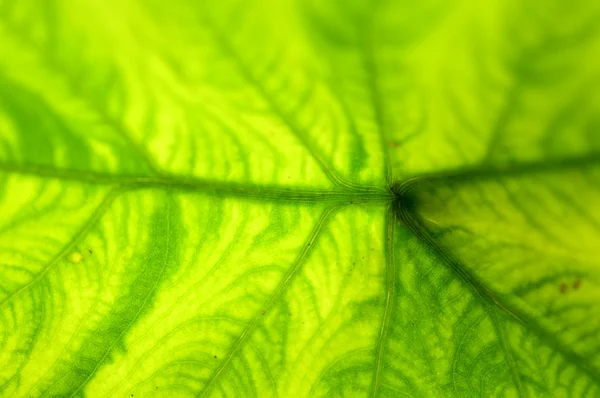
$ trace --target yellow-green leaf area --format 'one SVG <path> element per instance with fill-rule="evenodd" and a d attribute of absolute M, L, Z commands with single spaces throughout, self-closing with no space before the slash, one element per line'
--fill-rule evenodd
<path fill-rule="evenodd" d="M 0 0 L 0 397 L 600 397 L 600 261 L 600 57 L 600 6 L 588 1 L 489 1 L 303 0 L 148 1 Z"/>

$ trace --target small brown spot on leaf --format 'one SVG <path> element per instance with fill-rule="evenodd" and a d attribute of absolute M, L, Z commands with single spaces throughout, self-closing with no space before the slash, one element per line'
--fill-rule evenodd
<path fill-rule="evenodd" d="M 265 315 L 265 311 L 262 311 L 261 314 L 263 317 Z"/>
<path fill-rule="evenodd" d="M 399 143 L 398 143 L 394 141 L 389 141 L 388 144 L 390 147 L 395 149 L 399 147 Z"/>
<path fill-rule="evenodd" d="M 574 282 L 573 287 L 574 288 L 572 289 L 577 290 L 581 287 L 581 281 L 582 280 L 578 279 Z"/>
<path fill-rule="evenodd" d="M 560 286 L 560 291 L 563 295 L 564 294 L 568 291 L 568 285 L 566 283 L 562 283 Z"/>

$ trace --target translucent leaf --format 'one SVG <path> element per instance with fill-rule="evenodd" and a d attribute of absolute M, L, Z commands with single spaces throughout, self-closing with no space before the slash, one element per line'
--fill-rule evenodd
<path fill-rule="evenodd" d="M 600 243 L 600 63 L 599 6 L 590 1 L 467 1 L 265 0 L 205 2 L 140 0 L 3 0 L 0 5 L 0 397 L 178 397 L 451 396 L 588 397 L 600 395 L 600 270 L 596 251 Z"/>

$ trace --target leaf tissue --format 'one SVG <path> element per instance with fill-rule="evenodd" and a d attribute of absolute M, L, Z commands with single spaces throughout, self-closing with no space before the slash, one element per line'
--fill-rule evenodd
<path fill-rule="evenodd" d="M 470 0 L 221 0 L 0 0 L 0 397 L 600 397 L 600 3 L 594 1 Z"/>

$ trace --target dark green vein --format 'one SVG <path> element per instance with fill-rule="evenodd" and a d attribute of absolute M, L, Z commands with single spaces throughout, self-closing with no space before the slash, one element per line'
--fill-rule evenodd
<path fill-rule="evenodd" d="M 525 397 L 528 395 L 522 386 L 521 377 L 518 371 L 518 367 L 515 360 L 511 347 L 506 335 L 506 332 L 501 322 L 501 319 L 498 319 L 497 307 L 490 307 L 486 312 L 487 312 L 492 324 L 500 345 L 504 353 L 513 382 L 517 390 L 519 397 Z"/>
<path fill-rule="evenodd" d="M 374 370 L 373 383 L 371 396 L 375 398 L 381 386 L 381 374 L 385 349 L 386 341 L 389 332 L 395 299 L 396 289 L 395 283 L 396 279 L 394 248 L 395 216 L 393 207 L 395 203 L 391 203 L 388 208 L 386 219 L 386 230 L 385 234 L 386 244 L 385 248 L 386 262 L 386 275 L 385 279 L 386 289 L 386 294 L 385 307 L 382 319 L 379 336 L 377 341 L 376 352 L 376 362 Z"/>
<path fill-rule="evenodd" d="M 180 242 L 180 232 L 181 210 L 169 193 L 165 195 L 166 204 L 164 208 L 156 211 L 152 218 L 149 228 L 152 238 L 147 246 L 147 252 L 139 258 L 140 267 L 137 271 L 138 275 L 129 282 L 128 288 L 120 290 L 127 292 L 119 297 L 102 323 L 84 343 L 80 349 L 72 367 L 69 372 L 63 372 L 62 377 L 50 388 L 50 392 L 46 391 L 43 395 L 72 397 L 77 395 L 87 384 L 118 347 L 125 347 L 124 336 L 149 308 L 152 304 L 160 285 L 168 274 L 172 274 L 179 266 L 178 242 Z M 133 263 L 127 265 L 130 269 L 134 267 Z"/>
<path fill-rule="evenodd" d="M 483 159 L 484 163 L 492 160 L 494 155 L 500 147 L 502 137 L 506 135 L 506 130 L 509 123 L 511 115 L 512 115 L 517 107 L 518 100 L 524 90 L 523 89 L 521 79 L 518 79 L 509 89 L 506 95 L 505 104 L 500 111 L 494 126 L 494 128 L 489 137 L 488 144 Z"/>
<path fill-rule="evenodd" d="M 219 46 L 230 59 L 238 70 L 243 78 L 252 86 L 273 112 L 304 147 L 318 164 L 321 169 L 330 180 L 336 185 L 344 189 L 351 190 L 364 190 L 365 187 L 348 181 L 341 177 L 335 169 L 325 159 L 324 155 L 312 144 L 311 139 L 302 130 L 276 102 L 238 54 L 231 43 L 207 14 L 202 14 L 203 20 L 210 29 Z M 380 188 L 372 187 L 368 187 L 369 191 L 373 189 L 380 191 Z"/>
<path fill-rule="evenodd" d="M 38 283 L 44 276 L 68 254 L 73 251 L 77 246 L 87 235 L 105 213 L 122 190 L 114 189 L 107 194 L 107 195 L 92 214 L 91 217 L 86 220 L 69 243 L 42 269 L 31 281 L 13 292 L 0 302 L 0 308 L 1 308 L 12 300 L 22 292 Z"/>
<path fill-rule="evenodd" d="M 374 9 L 366 22 L 365 30 L 361 45 L 361 55 L 366 74 L 366 82 L 379 132 L 381 150 L 384 157 L 384 164 L 387 186 L 391 187 L 393 183 L 393 179 L 391 163 L 387 142 L 387 137 L 386 124 L 383 104 L 381 100 L 381 90 L 379 84 L 379 72 L 377 66 L 374 45 L 374 28 L 376 9 Z"/>
<path fill-rule="evenodd" d="M 22 32 L 14 26 L 8 23 L 4 26 L 9 26 L 13 34 L 21 44 L 24 44 L 32 48 L 34 53 L 43 54 L 45 63 L 47 70 L 51 72 L 65 83 L 73 96 L 89 109 L 93 110 L 102 121 L 112 128 L 139 157 L 144 161 L 150 172 L 156 175 L 161 175 L 162 173 L 144 146 L 135 140 L 129 133 L 120 121 L 111 116 L 107 112 L 91 102 L 81 91 L 76 85 L 73 77 L 68 75 L 56 62 L 48 52 L 41 46 L 35 43 L 31 40 Z"/>
<path fill-rule="evenodd" d="M 399 218 L 407 228 L 411 230 L 415 237 L 432 250 L 445 265 L 465 283 L 482 302 L 498 309 L 509 315 L 514 321 L 526 327 L 550 347 L 560 354 L 567 360 L 600 385 L 600 371 L 591 365 L 580 355 L 573 351 L 557 338 L 556 334 L 545 329 L 531 316 L 514 305 L 505 295 L 501 295 L 483 284 L 475 274 L 451 255 L 450 251 L 438 243 L 419 217 L 404 206 L 400 206 L 398 213 Z"/>
<path fill-rule="evenodd" d="M 460 184 L 511 177 L 517 177 L 525 175 L 544 174 L 548 173 L 591 169 L 595 167 L 600 167 L 600 152 L 593 152 L 583 156 L 559 159 L 537 162 L 531 162 L 502 165 L 491 167 L 474 167 L 427 174 L 421 176 L 410 178 L 396 184 L 398 194 L 404 194 L 418 185 L 425 183 L 437 183 L 435 182 Z"/>
<path fill-rule="evenodd" d="M 531 77 L 540 75 L 542 71 L 535 69 L 535 63 L 544 52 L 545 48 L 544 43 L 548 40 L 547 38 L 541 42 L 529 47 L 516 48 L 517 54 L 513 59 L 508 61 L 507 71 L 512 74 L 513 79 L 504 94 L 504 100 L 503 104 L 497 113 L 495 122 L 492 130 L 488 138 L 488 144 L 482 159 L 483 163 L 488 163 L 498 151 L 502 149 L 502 138 L 506 137 L 507 130 L 512 118 L 519 108 L 519 101 L 528 87 L 535 83 Z M 550 50 L 556 52 L 556 48 Z"/>
<path fill-rule="evenodd" d="M 257 312 L 254 317 L 250 320 L 238 338 L 233 344 L 227 355 L 210 377 L 203 390 L 198 396 L 203 397 L 207 396 L 214 387 L 217 380 L 220 377 L 255 329 L 262 318 L 262 314 L 268 312 L 273 306 L 283 295 L 293 279 L 307 259 L 310 252 L 314 247 L 317 239 L 324 226 L 342 206 L 336 205 L 325 210 L 305 242 L 300 253 L 288 271 L 269 298 Z"/>
<path fill-rule="evenodd" d="M 121 176 L 104 173 L 73 170 L 55 169 L 37 166 L 23 166 L 0 163 L 0 172 L 53 179 L 65 181 L 79 182 L 96 185 L 112 185 L 119 186 L 124 190 L 143 189 L 147 188 L 166 189 L 172 188 L 185 191 L 200 192 L 217 196 L 231 196 L 245 198 L 278 201 L 314 202 L 325 201 L 377 201 L 386 202 L 392 198 L 392 194 L 382 190 L 370 190 L 366 188 L 359 190 L 342 190 L 299 188 L 284 188 L 273 185 L 255 185 L 247 183 L 227 182 L 175 176 L 165 177 Z"/>
<path fill-rule="evenodd" d="M 5 396 L 6 392 L 11 384 L 19 385 L 21 381 L 22 372 L 28 361 L 39 338 L 42 331 L 44 321 L 47 317 L 46 308 L 46 303 L 42 298 L 42 289 L 31 292 L 31 308 L 27 311 L 31 318 L 27 319 L 27 323 L 34 325 L 31 329 L 20 327 L 19 334 L 23 342 L 23 346 L 18 346 L 13 348 L 13 354 L 16 353 L 19 355 L 18 360 L 11 356 L 12 365 L 17 365 L 16 369 L 10 377 L 0 384 L 0 395 Z"/>

